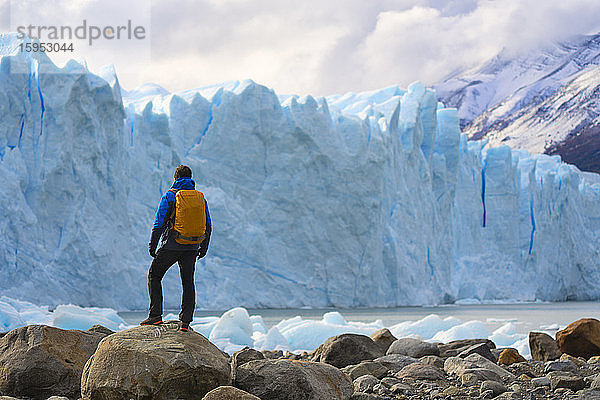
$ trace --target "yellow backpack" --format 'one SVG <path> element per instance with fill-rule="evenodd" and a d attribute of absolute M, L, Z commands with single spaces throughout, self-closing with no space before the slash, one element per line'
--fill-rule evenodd
<path fill-rule="evenodd" d="M 180 244 L 199 244 L 205 239 L 206 225 L 205 198 L 202 192 L 194 190 L 183 190 L 171 189 L 176 198 L 174 211 L 173 226 L 176 242 Z"/>

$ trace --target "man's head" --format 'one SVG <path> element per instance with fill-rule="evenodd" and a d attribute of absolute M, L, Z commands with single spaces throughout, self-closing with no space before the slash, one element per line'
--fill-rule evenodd
<path fill-rule="evenodd" d="M 192 175 L 192 171 L 188 166 L 184 165 L 179 165 L 176 169 L 174 175 L 175 180 L 186 177 L 191 179 Z"/>

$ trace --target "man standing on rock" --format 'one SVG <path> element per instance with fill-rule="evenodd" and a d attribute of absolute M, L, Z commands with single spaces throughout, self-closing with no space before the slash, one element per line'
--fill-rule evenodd
<path fill-rule="evenodd" d="M 175 181 L 170 189 L 161 198 L 156 214 L 149 245 L 149 253 L 153 257 L 148 276 L 148 285 L 150 300 L 149 317 L 139 325 L 157 325 L 162 323 L 162 278 L 169 268 L 176 262 L 179 266 L 183 289 L 181 311 L 179 315 L 182 331 L 188 331 L 195 307 L 195 296 L 194 275 L 196 259 L 203 258 L 207 252 L 211 234 L 211 221 L 208 206 L 203 194 L 195 189 L 195 183 L 192 179 L 192 171 L 188 166 L 180 165 L 176 168 L 174 176 Z M 159 240 L 160 246 L 157 251 Z"/>

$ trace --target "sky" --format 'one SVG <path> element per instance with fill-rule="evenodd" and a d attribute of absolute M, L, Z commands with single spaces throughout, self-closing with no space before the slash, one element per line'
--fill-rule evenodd
<path fill-rule="evenodd" d="M 84 59 L 93 73 L 105 65 L 113 63 L 122 86 L 129 91 L 146 82 L 156 83 L 173 92 L 233 80 L 251 79 L 272 88 L 277 92 L 322 95 L 369 90 L 396 84 L 404 86 L 418 80 L 430 85 L 442 80 L 450 73 L 479 65 L 505 49 L 514 53 L 523 52 L 552 41 L 563 40 L 577 34 L 600 33 L 600 3 L 596 0 L 298 0 L 152 0 L 0 0 L 0 32 L 14 31 L 19 26 L 80 26 L 83 20 L 101 28 L 123 25 L 129 22 L 144 29 L 145 39 L 96 40 L 90 47 L 87 39 L 57 41 L 76 44 L 73 52 L 57 52 L 50 56 L 59 65 L 71 58 Z M 51 40 L 41 35 L 40 41 Z"/>

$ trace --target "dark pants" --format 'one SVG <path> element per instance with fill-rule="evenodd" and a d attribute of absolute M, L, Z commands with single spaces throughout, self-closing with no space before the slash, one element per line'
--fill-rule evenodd
<path fill-rule="evenodd" d="M 152 317 L 162 316 L 162 305 L 163 301 L 161 281 L 168 269 L 176 262 L 178 262 L 183 289 L 181 311 L 178 318 L 183 322 L 191 322 L 193 318 L 193 314 L 195 306 L 195 297 L 194 274 L 197 251 L 160 249 L 151 264 L 148 276 L 148 286 L 150 298 L 150 303 L 149 316 Z"/>

